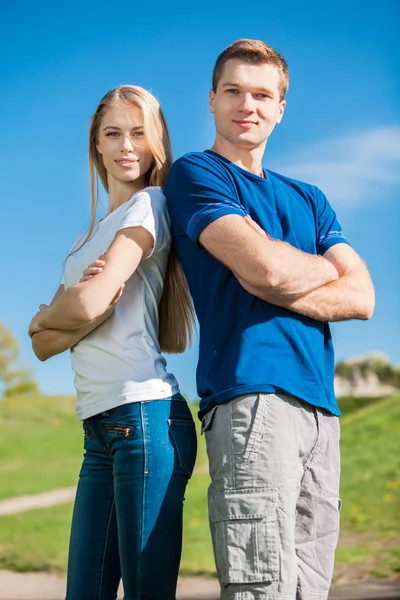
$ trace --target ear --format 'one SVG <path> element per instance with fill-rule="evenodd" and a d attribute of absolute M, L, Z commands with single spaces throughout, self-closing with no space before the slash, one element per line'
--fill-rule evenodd
<path fill-rule="evenodd" d="M 96 150 L 100 153 L 98 154 L 102 154 L 102 152 L 99 145 L 97 143 L 96 145 Z"/>
<path fill-rule="evenodd" d="M 209 109 L 211 113 L 214 113 L 214 108 L 215 92 L 211 89 L 209 93 Z"/>
<path fill-rule="evenodd" d="M 286 101 L 284 100 L 282 100 L 279 105 L 279 110 L 276 122 L 276 124 L 279 124 L 281 121 L 283 117 L 284 112 L 286 105 Z"/>

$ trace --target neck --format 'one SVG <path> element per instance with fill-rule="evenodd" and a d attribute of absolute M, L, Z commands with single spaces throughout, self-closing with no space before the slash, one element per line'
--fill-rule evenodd
<path fill-rule="evenodd" d="M 146 187 L 146 183 L 143 178 L 128 182 L 124 182 L 117 180 L 112 177 L 108 177 L 108 195 L 109 199 L 108 204 L 108 215 L 124 203 L 128 201 L 133 195 L 145 187 Z"/>
<path fill-rule="evenodd" d="M 254 147 L 248 146 L 242 146 L 234 145 L 223 138 L 217 137 L 211 149 L 236 165 L 256 175 L 263 177 L 262 159 L 266 146 L 266 142 L 260 145 Z"/>

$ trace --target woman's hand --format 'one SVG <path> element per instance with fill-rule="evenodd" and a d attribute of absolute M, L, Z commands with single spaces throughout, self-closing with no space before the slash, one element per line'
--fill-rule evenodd
<path fill-rule="evenodd" d="M 105 264 L 104 260 L 106 253 L 102 253 L 97 260 L 89 264 L 87 268 L 83 272 L 81 279 L 80 278 L 79 283 L 82 283 L 92 278 L 97 274 L 101 272 Z"/>
<path fill-rule="evenodd" d="M 106 253 L 102 253 L 99 258 L 95 261 L 89 264 L 87 268 L 83 272 L 82 276 L 79 283 L 82 283 L 89 280 L 98 274 L 102 272 L 105 262 Z M 111 302 L 105 313 L 104 313 L 98 317 L 99 324 L 103 323 L 112 313 L 123 292 L 125 285 L 124 283 L 118 291 Z"/>
<path fill-rule="evenodd" d="M 33 318 L 30 324 L 28 332 L 29 336 L 32 338 L 33 335 L 41 331 L 46 327 L 42 326 L 41 321 L 46 312 L 49 310 L 49 306 L 45 305 L 46 304 L 42 304 L 39 306 L 39 310 Z"/>

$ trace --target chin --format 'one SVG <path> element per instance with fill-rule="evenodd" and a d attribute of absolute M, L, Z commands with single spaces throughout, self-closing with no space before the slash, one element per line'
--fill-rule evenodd
<path fill-rule="evenodd" d="M 238 145 L 249 147 L 253 148 L 259 146 L 264 143 L 264 140 L 260 140 L 251 136 L 242 135 L 237 138 L 236 139 L 234 143 Z"/>

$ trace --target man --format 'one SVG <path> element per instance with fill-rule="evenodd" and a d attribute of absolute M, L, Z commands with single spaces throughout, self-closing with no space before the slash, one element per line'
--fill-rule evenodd
<path fill-rule="evenodd" d="M 200 326 L 200 349 L 197 376 L 200 410 L 210 463 L 209 514 L 216 563 L 223 600 L 284 599 L 324 599 L 328 596 L 339 529 L 339 410 L 333 393 L 334 357 L 328 321 L 371 318 L 374 305 L 374 290 L 365 264 L 345 240 L 336 216 L 323 193 L 315 187 L 263 169 L 261 163 L 267 140 L 284 113 L 288 78 L 287 63 L 277 52 L 261 41 L 241 39 L 224 50 L 216 60 L 209 106 L 215 118 L 216 136 L 212 150 L 187 154 L 173 164 L 166 188 L 177 250 L 191 290 Z"/>

